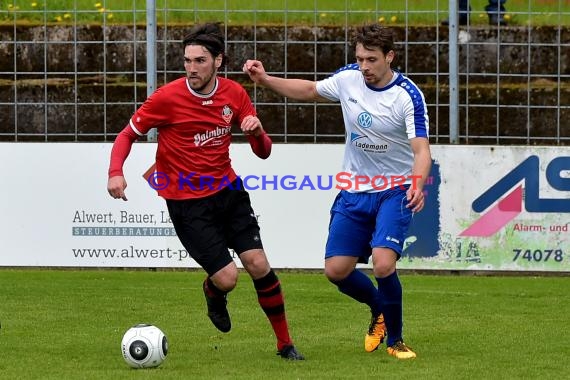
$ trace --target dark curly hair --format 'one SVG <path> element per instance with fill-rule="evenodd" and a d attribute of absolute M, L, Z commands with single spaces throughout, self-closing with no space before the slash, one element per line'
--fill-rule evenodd
<path fill-rule="evenodd" d="M 184 48 L 189 45 L 199 45 L 204 47 L 211 53 L 214 58 L 221 54 L 223 58 L 222 62 L 222 66 L 226 65 L 227 59 L 224 49 L 225 49 L 225 40 L 218 23 L 207 23 L 203 24 L 195 25 L 184 38 L 183 43 Z"/>
<path fill-rule="evenodd" d="M 380 49 L 385 55 L 389 53 L 389 51 L 394 50 L 394 35 L 392 29 L 376 24 L 366 24 L 356 29 L 353 39 L 353 43 L 355 46 L 360 43 L 365 49 Z"/>

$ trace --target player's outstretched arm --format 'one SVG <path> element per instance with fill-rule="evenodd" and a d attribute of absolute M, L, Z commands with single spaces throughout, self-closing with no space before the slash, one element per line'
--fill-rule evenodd
<path fill-rule="evenodd" d="M 255 60 L 247 60 L 243 66 L 244 73 L 248 74 L 251 80 L 257 84 L 268 88 L 283 96 L 299 100 L 309 101 L 324 100 L 318 93 L 316 89 L 316 82 L 307 80 L 297 79 L 282 78 L 268 75 L 263 66 L 262 62 Z"/>

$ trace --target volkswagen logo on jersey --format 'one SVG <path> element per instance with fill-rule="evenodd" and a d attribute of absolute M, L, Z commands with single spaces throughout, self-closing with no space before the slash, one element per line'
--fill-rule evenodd
<path fill-rule="evenodd" d="M 363 128 L 370 128 L 372 124 L 372 116 L 367 112 L 363 112 L 358 115 L 357 121 L 360 127 L 361 126 Z"/>

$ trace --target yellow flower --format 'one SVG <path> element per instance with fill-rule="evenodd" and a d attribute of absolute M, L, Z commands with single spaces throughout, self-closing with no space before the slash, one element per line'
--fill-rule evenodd
<path fill-rule="evenodd" d="M 108 14 L 107 17 L 107 19 L 111 20 L 113 18 L 113 14 Z"/>
<path fill-rule="evenodd" d="M 509 14 L 505 14 L 504 17 L 505 20 L 508 21 L 511 19 L 511 15 Z"/>
<path fill-rule="evenodd" d="M 99 12 L 101 13 L 105 12 L 105 8 L 99 8 Z"/>
<path fill-rule="evenodd" d="M 97 8 L 101 8 L 102 6 L 102 4 L 100 3 L 96 3 L 94 6 Z"/>
<path fill-rule="evenodd" d="M 69 13 L 65 13 L 63 16 L 64 19 L 69 19 L 73 16 Z"/>
<path fill-rule="evenodd" d="M 327 14 L 326 13 L 322 13 L 321 12 L 320 17 L 323 18 L 327 17 Z"/>
<path fill-rule="evenodd" d="M 37 2 L 32 2 L 31 5 L 33 8 L 37 7 Z"/>
<path fill-rule="evenodd" d="M 392 16 L 391 19 L 392 24 L 393 23 L 397 21 L 397 16 Z"/>
<path fill-rule="evenodd" d="M 8 9 L 13 9 L 14 8 L 13 4 L 8 4 Z"/>
<path fill-rule="evenodd" d="M 383 16 L 379 18 L 378 21 L 380 23 L 384 23 L 385 21 L 385 16 L 384 18 Z"/>
<path fill-rule="evenodd" d="M 56 16 L 55 19 L 56 22 L 61 22 L 62 21 L 62 17 L 60 16 Z"/>

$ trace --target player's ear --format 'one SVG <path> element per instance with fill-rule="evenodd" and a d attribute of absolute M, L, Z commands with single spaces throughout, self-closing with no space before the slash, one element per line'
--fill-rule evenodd
<path fill-rule="evenodd" d="M 390 50 L 386 55 L 386 62 L 389 64 L 391 64 L 395 57 L 395 52 L 392 50 Z"/>
<path fill-rule="evenodd" d="M 215 59 L 215 64 L 216 68 L 220 68 L 222 64 L 223 60 L 223 55 L 221 52 Z"/>

